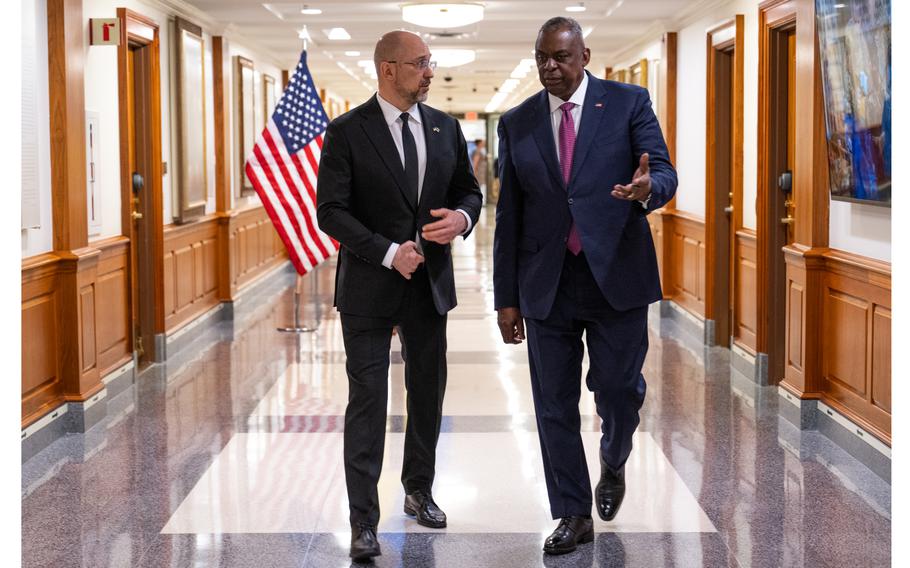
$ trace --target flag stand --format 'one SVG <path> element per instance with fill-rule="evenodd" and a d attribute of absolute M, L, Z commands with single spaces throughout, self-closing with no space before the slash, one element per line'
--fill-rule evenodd
<path fill-rule="evenodd" d="M 302 326 L 300 320 L 300 301 L 303 284 L 303 277 L 298 274 L 297 277 L 294 296 L 294 327 L 280 327 L 276 329 L 280 332 L 299 333 L 309 333 L 317 331 L 320 321 L 319 315 L 318 282 L 317 274 L 319 266 L 317 264 L 312 273 L 312 279 L 311 293 L 313 297 L 317 311 L 316 323 L 312 326 Z"/>

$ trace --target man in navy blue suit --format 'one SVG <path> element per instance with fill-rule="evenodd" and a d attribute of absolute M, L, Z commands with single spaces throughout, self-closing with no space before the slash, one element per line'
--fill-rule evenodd
<path fill-rule="evenodd" d="M 541 28 L 534 48 L 542 90 L 502 116 L 499 126 L 499 172 L 501 185 L 494 240 L 494 291 L 499 327 L 505 343 L 517 344 L 527 337 L 532 388 L 551 512 L 561 522 L 544 543 L 545 553 L 562 554 L 593 540 L 592 500 L 602 520 L 613 520 L 625 494 L 624 466 L 630 454 L 646 386 L 641 371 L 648 347 L 647 306 L 662 297 L 654 247 L 646 214 L 664 205 L 675 194 L 677 178 L 645 88 L 597 79 L 584 70 L 590 59 L 579 24 L 573 19 L 559 17 L 548 20 Z M 590 368 L 585 379 L 603 424 L 600 448 L 601 476 L 593 496 L 580 433 L 579 405 L 582 361 L 584 352 L 583 333 L 589 350 Z"/>

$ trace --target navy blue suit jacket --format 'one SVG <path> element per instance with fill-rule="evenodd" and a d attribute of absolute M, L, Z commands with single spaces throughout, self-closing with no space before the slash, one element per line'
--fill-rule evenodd
<path fill-rule="evenodd" d="M 641 87 L 598 79 L 588 74 L 588 85 L 579 126 L 569 183 L 565 183 L 559 167 L 546 90 L 542 90 L 502 116 L 499 125 L 499 174 L 501 186 L 497 208 L 494 247 L 494 307 L 519 307 L 524 318 L 545 319 L 552 308 L 563 264 L 570 223 L 574 219 L 589 266 L 605 298 L 614 309 L 622 311 L 649 304 L 662 298 L 655 250 L 646 214 L 665 205 L 676 194 L 677 178 L 647 91 Z M 639 202 L 614 198 L 611 193 L 615 184 L 630 184 L 642 154 L 648 152 L 652 191 L 647 211 Z"/>

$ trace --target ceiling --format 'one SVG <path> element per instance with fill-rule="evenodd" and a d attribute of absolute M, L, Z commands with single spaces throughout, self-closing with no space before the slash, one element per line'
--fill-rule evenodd
<path fill-rule="evenodd" d="M 538 29 L 548 18 L 559 15 L 574 17 L 589 34 L 585 42 L 592 52 L 591 71 L 602 77 L 605 65 L 613 63 L 612 56 L 645 37 L 656 38 L 663 29 L 672 29 L 683 18 L 718 0 L 625 0 L 585 1 L 586 12 L 567 13 L 564 7 L 578 3 L 565 0 L 538 0 L 504 1 L 489 0 L 485 3 L 485 16 L 482 22 L 448 31 L 464 35 L 454 38 L 427 36 L 430 49 L 448 47 L 476 49 L 476 61 L 457 68 L 438 69 L 430 91 L 429 104 L 449 112 L 483 111 L 497 89 L 522 59 L 531 57 Z M 407 29 L 424 34 L 437 34 L 444 31 L 420 28 L 401 19 L 400 2 L 317 0 L 307 0 L 307 6 L 322 9 L 321 15 L 303 15 L 300 11 L 305 2 L 278 2 L 264 3 L 254 0 L 188 0 L 190 4 L 261 52 L 268 53 L 284 68 L 293 68 L 303 46 L 297 32 L 305 25 L 313 40 L 308 47 L 308 63 L 318 87 L 328 89 L 355 105 L 364 100 L 374 91 L 375 83 L 357 65 L 358 60 L 371 59 L 376 40 L 385 32 L 396 29 Z M 533 70 L 503 104 L 507 108 L 541 88 Z M 330 41 L 322 30 L 343 26 L 352 38 L 345 41 Z M 347 56 L 344 51 L 360 51 L 360 56 Z M 339 66 L 339 62 L 352 71 L 356 79 Z"/>

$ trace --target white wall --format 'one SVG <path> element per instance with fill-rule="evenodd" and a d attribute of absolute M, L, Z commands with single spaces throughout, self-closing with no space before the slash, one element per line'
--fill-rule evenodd
<path fill-rule="evenodd" d="M 757 167 L 757 147 L 758 23 L 758 0 L 737 0 L 719 8 L 713 13 L 679 31 L 678 42 L 677 105 L 677 169 L 679 177 L 679 186 L 677 194 L 677 208 L 701 217 L 705 215 L 706 121 L 706 34 L 709 29 L 739 14 L 744 14 L 743 139 L 743 225 L 748 228 L 756 229 Z"/>
<path fill-rule="evenodd" d="M 891 261 L 891 208 L 878 206 L 832 200 L 830 203 L 829 242 L 830 247 L 889 262 Z"/>
<path fill-rule="evenodd" d="M 757 191 L 758 51 L 758 0 L 736 0 L 717 10 L 712 14 L 679 31 L 678 42 L 678 71 L 677 168 L 679 176 L 679 188 L 677 194 L 677 208 L 703 217 L 705 209 L 705 165 L 706 59 L 705 46 L 706 30 L 740 12 L 745 16 L 744 40 L 743 193 L 743 225 L 749 228 L 756 228 Z M 891 261 L 891 210 L 887 208 L 832 200 L 830 205 L 829 246 L 880 260 Z"/>
<path fill-rule="evenodd" d="M 21 229 L 21 256 L 25 258 L 53 250 L 52 199 L 51 191 L 48 76 L 46 0 L 24 0 L 22 4 L 22 20 L 23 58 L 30 57 L 34 66 L 36 99 L 36 119 L 37 133 L 31 133 L 33 140 L 37 140 L 37 175 L 40 215 L 40 228 Z M 23 130 L 23 136 L 30 135 Z M 25 105 L 29 101 L 22 101 Z"/>
<path fill-rule="evenodd" d="M 85 97 L 87 110 L 94 110 L 100 114 L 100 153 L 97 172 L 102 198 L 102 233 L 91 238 L 96 240 L 121 234 L 120 215 L 119 105 L 118 94 L 117 48 L 112 46 L 88 46 L 88 34 L 86 33 Z M 174 82 L 174 63 L 172 59 L 173 15 L 138 0 L 85 0 L 83 11 L 87 30 L 89 18 L 116 17 L 116 7 L 126 7 L 152 19 L 159 25 L 160 46 L 162 134 L 162 160 L 168 164 L 168 172 L 162 179 L 164 224 L 173 223 L 177 177 L 175 173 L 177 166 L 172 150 L 176 126 L 171 119 L 175 110 L 171 87 Z M 212 31 L 202 28 L 205 46 L 206 146 L 206 164 L 207 200 L 205 212 L 210 214 L 215 208 L 214 186 L 215 182 L 214 147 L 214 103 L 212 55 Z M 237 43 L 228 37 L 231 55 L 242 55 L 253 60 L 258 71 L 264 71 L 276 78 L 276 86 L 280 86 L 281 71 L 260 53 Z M 259 203 L 255 195 L 232 205 L 239 208 Z M 255 91 L 256 101 L 261 98 L 261 78 L 257 72 Z M 257 113 L 256 132 L 263 127 L 261 118 Z M 233 161 L 230 175 L 235 176 Z M 233 93 L 229 93 L 230 101 L 233 106 Z M 234 161 L 233 148 L 229 154 Z M 221 30 L 213 30 L 217 36 Z"/>
<path fill-rule="evenodd" d="M 101 203 L 102 228 L 100 234 L 92 236 L 90 240 L 95 241 L 122 234 L 120 218 L 121 207 L 120 182 L 120 140 L 117 53 L 118 48 L 114 46 L 89 46 L 89 18 L 115 18 L 117 7 L 126 7 L 152 19 L 159 25 L 161 74 L 162 160 L 168 163 L 168 172 L 162 179 L 164 198 L 165 223 L 170 223 L 170 191 L 172 175 L 171 160 L 171 141 L 169 130 L 171 110 L 169 102 L 170 83 L 169 58 L 171 37 L 166 14 L 136 0 L 86 0 L 83 4 L 85 66 L 85 102 L 86 110 L 98 112 L 99 116 L 99 148 L 96 176 Z"/>

